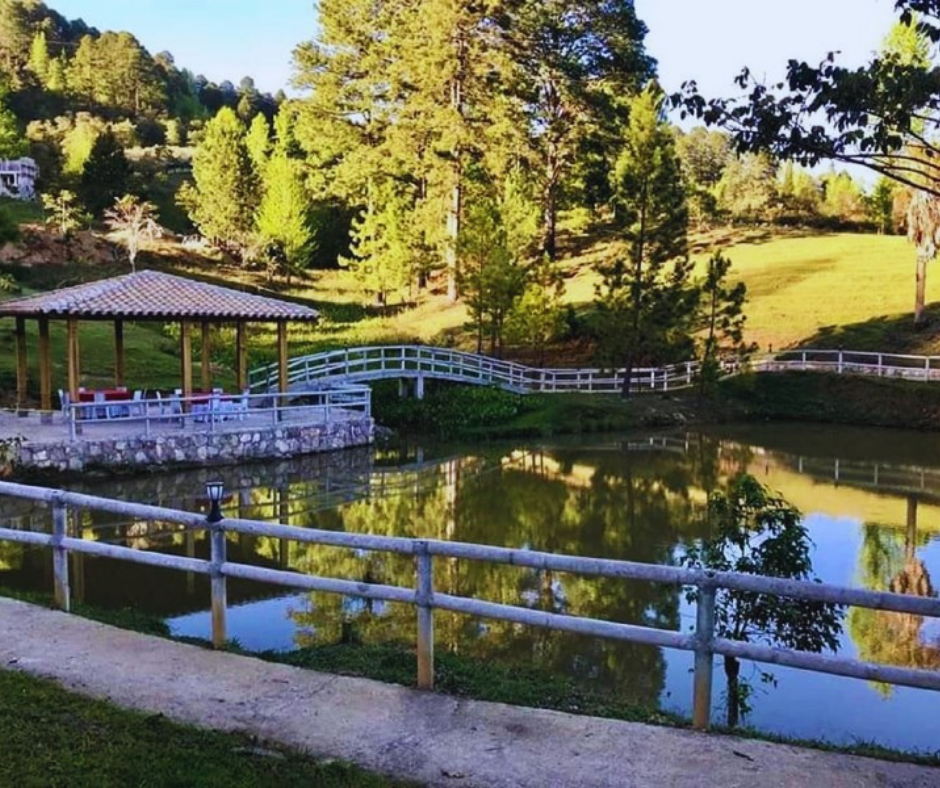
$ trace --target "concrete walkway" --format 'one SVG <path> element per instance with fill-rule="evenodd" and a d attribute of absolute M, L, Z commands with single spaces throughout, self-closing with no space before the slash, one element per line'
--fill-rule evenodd
<path fill-rule="evenodd" d="M 124 706 L 207 727 L 244 732 L 316 755 L 347 759 L 369 769 L 414 779 L 432 786 L 567 788 L 626 786 L 641 788 L 819 786 L 826 788 L 887 788 L 897 786 L 940 787 L 940 770 L 734 738 L 466 700 L 358 679 L 323 674 L 208 650 L 127 631 L 7 599 L 0 600 L 0 667 L 53 678 L 68 688 Z"/>

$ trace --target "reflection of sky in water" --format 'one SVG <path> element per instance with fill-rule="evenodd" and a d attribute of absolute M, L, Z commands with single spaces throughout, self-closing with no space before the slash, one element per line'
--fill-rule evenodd
<path fill-rule="evenodd" d="M 290 615 L 292 611 L 306 609 L 310 603 L 305 595 L 292 595 L 247 603 L 236 606 L 229 606 L 227 613 L 228 637 L 236 641 L 245 649 L 256 651 L 268 650 L 281 651 L 293 650 L 296 646 L 295 639 L 301 632 Z M 208 610 L 167 619 L 171 634 L 177 636 L 210 639 L 211 619 Z"/>
<path fill-rule="evenodd" d="M 802 738 L 823 739 L 838 743 L 876 742 L 885 746 L 934 752 L 940 748 L 940 693 L 910 688 L 893 688 L 887 697 L 871 682 L 775 666 L 764 667 L 777 679 L 777 687 L 761 685 L 758 673 L 749 665 L 742 665 L 742 677 L 750 677 L 757 694 L 747 723 L 756 728 Z M 840 585 L 859 586 L 857 562 L 862 545 L 862 523 L 850 518 L 808 513 L 805 520 L 815 544 L 814 567 L 821 580 Z M 665 708 L 689 715 L 691 706 L 693 654 L 666 649 L 667 670 L 666 689 L 661 699 Z M 723 721 L 725 681 L 721 658 L 716 658 L 713 691 L 713 721 Z M 940 543 L 934 540 L 916 553 L 935 577 L 940 577 Z M 839 654 L 848 658 L 860 658 L 845 621 Z M 927 619 L 920 638 L 936 642 L 940 630 L 940 619 Z M 682 599 L 681 607 L 683 629 L 694 625 L 695 610 Z"/>

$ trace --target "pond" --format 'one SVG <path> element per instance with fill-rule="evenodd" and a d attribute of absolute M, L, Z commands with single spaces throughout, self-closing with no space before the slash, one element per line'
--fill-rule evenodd
<path fill-rule="evenodd" d="M 205 509 L 204 483 L 211 474 L 226 481 L 226 514 L 352 532 L 436 538 L 657 563 L 675 563 L 685 548 L 705 536 L 701 515 L 708 493 L 742 470 L 752 473 L 802 511 L 813 540 L 815 573 L 829 583 L 934 595 L 933 578 L 940 577 L 940 456 L 935 435 L 787 424 L 734 426 L 693 433 L 589 439 L 540 445 L 431 446 L 353 451 L 222 471 L 164 474 L 127 480 L 86 480 L 72 486 L 87 492 L 188 509 Z M 692 654 L 478 620 L 439 611 L 435 616 L 437 648 L 511 666 L 535 666 L 640 704 L 690 714 Z M 768 732 L 847 743 L 862 741 L 931 753 L 940 748 L 937 694 L 774 667 L 775 685 L 759 683 L 755 666 L 744 665 L 741 675 L 753 677 L 756 690 L 747 724 Z M 694 610 L 675 587 L 484 565 L 461 560 L 437 560 L 435 586 L 444 592 L 598 618 L 687 631 L 694 625 Z M 247 649 L 285 649 L 337 642 L 352 631 L 363 643 L 414 642 L 414 611 L 405 606 L 364 602 L 327 594 L 287 593 L 254 583 L 229 581 L 229 635 Z M 73 596 L 101 607 L 132 607 L 166 617 L 174 634 L 206 638 L 209 631 L 207 578 L 105 560 L 72 557 Z M 245 537 L 229 542 L 229 560 L 411 587 L 414 565 L 401 557 Z M 845 617 L 840 654 L 895 665 L 940 669 L 940 620 L 851 609 Z M 119 522 L 108 514 L 76 513 L 73 525 L 86 538 L 185 555 L 208 556 L 206 538 L 154 522 Z M 49 590 L 52 574 L 48 552 L 0 543 L 0 585 Z M 22 527 L 47 527 L 47 511 L 4 501 L 4 519 Z M 715 720 L 723 714 L 723 672 L 716 662 Z"/>

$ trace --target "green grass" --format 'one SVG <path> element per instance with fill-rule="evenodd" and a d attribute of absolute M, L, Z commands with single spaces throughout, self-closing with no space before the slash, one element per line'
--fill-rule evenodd
<path fill-rule="evenodd" d="M 257 744 L 248 737 L 203 730 L 171 722 L 161 715 L 150 715 L 124 710 L 102 701 L 91 700 L 66 691 L 52 682 L 0 669 L 0 739 L 3 743 L 0 761 L 0 785 L 22 788 L 96 788 L 109 785 L 234 787 L 265 786 L 320 786 L 324 788 L 376 788 L 405 785 L 339 762 L 319 763 L 295 753 Z"/>
<path fill-rule="evenodd" d="M 936 384 L 846 375 L 842 376 L 805 372 L 791 372 L 770 375 L 762 374 L 728 379 L 721 384 L 723 405 L 730 408 L 730 415 L 750 419 L 792 421 L 803 421 L 936 431 L 940 430 L 940 388 Z"/>

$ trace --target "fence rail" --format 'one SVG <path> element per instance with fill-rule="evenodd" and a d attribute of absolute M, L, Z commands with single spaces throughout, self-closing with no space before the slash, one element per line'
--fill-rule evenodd
<path fill-rule="evenodd" d="M 432 378 L 458 382 L 498 386 L 518 392 L 551 392 L 619 393 L 623 387 L 624 370 L 595 368 L 539 368 L 456 350 L 418 345 L 392 345 L 349 348 L 293 358 L 288 362 L 288 385 L 296 389 L 333 380 L 362 381 L 389 378 Z M 698 370 L 695 361 L 670 366 L 634 369 L 631 378 L 631 391 L 675 390 L 691 384 Z M 276 365 L 250 371 L 249 380 L 251 391 L 267 391 L 277 386 L 278 376 Z"/>
<path fill-rule="evenodd" d="M 68 426 L 70 439 L 74 441 L 83 431 L 104 426 L 125 425 L 138 428 L 146 437 L 160 427 L 177 426 L 192 432 L 213 433 L 224 429 L 226 424 L 240 426 L 248 419 L 255 425 L 302 419 L 328 423 L 338 416 L 356 412 L 367 417 L 371 416 L 371 390 L 367 385 L 335 384 L 318 390 L 298 392 L 231 395 L 211 393 L 86 402 L 69 402 L 66 395 L 61 417 Z"/>
<path fill-rule="evenodd" d="M 363 381 L 391 378 L 432 378 L 472 384 L 496 385 L 517 392 L 547 392 L 618 393 L 622 391 L 625 370 L 597 368 L 539 368 L 456 350 L 419 345 L 390 345 L 348 348 L 292 358 L 288 365 L 288 383 L 293 388 L 314 387 L 332 380 Z M 731 376 L 740 372 L 816 371 L 906 378 L 918 380 L 940 380 L 940 356 L 924 356 L 826 349 L 797 349 L 770 354 L 746 364 L 728 363 L 723 371 Z M 635 392 L 676 390 L 692 384 L 699 370 L 698 362 L 690 361 L 668 366 L 639 368 L 632 371 L 630 389 Z M 251 391 L 268 391 L 278 386 L 277 366 L 271 365 L 251 371 L 249 378 Z"/>
<path fill-rule="evenodd" d="M 0 527 L 0 540 L 50 547 L 53 552 L 55 606 L 69 610 L 68 552 L 73 552 L 209 575 L 211 582 L 212 644 L 221 648 L 226 642 L 226 579 L 232 577 L 316 591 L 413 604 L 417 611 L 418 687 L 431 690 L 434 683 L 433 611 L 437 609 L 571 632 L 695 652 L 693 723 L 699 729 L 709 725 L 714 654 L 719 654 L 819 672 L 940 691 L 940 673 L 862 662 L 844 658 L 732 641 L 715 637 L 715 600 L 717 589 L 729 589 L 940 618 L 940 600 L 890 593 L 736 573 L 710 571 L 488 546 L 477 544 L 313 530 L 243 519 L 213 520 L 200 514 L 0 481 L 0 494 L 50 504 L 53 512 L 52 534 L 19 531 Z M 594 576 L 654 582 L 699 589 L 695 630 L 692 634 L 549 612 L 435 592 L 433 580 L 433 560 L 435 556 Z M 295 573 L 230 562 L 226 556 L 226 534 L 255 535 L 358 550 L 382 551 L 415 557 L 417 583 L 411 588 Z M 207 529 L 210 537 L 210 561 L 187 558 L 86 541 L 67 534 L 67 507 L 98 510 L 139 518 L 177 523 L 191 529 Z"/>

